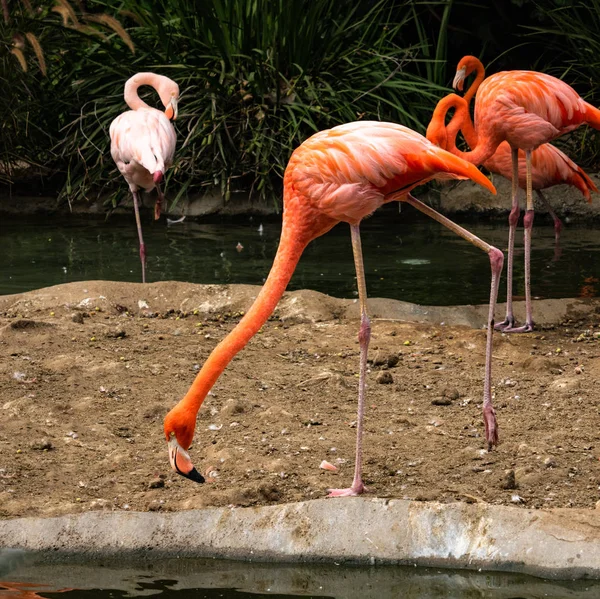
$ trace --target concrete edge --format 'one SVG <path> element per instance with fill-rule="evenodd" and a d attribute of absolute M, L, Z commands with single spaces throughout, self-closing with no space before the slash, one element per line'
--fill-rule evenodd
<path fill-rule="evenodd" d="M 122 555 L 133 558 L 182 557 L 212 557 L 258 561 L 413 565 L 449 568 L 493 570 L 528 574 L 555 579 L 600 578 L 600 511 L 572 509 L 538 510 L 483 504 L 416 502 L 401 500 L 352 498 L 333 500 L 326 499 L 256 508 L 213 508 L 167 513 L 117 512 L 91 512 L 54 518 L 23 518 L 0 521 L 0 547 L 26 550 L 56 556 L 75 553 L 97 558 Z"/>

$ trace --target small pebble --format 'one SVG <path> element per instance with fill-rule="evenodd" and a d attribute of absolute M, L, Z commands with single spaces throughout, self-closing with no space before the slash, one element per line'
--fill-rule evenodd
<path fill-rule="evenodd" d="M 148 488 L 151 489 L 162 488 L 166 485 L 165 484 L 164 480 L 159 477 L 156 477 L 151 480 L 148 484 Z"/>
<path fill-rule="evenodd" d="M 30 447 L 35 450 L 40 450 L 40 451 L 53 449 L 53 445 L 49 439 L 45 438 L 44 438 L 39 441 L 35 441 L 31 443 Z"/>
<path fill-rule="evenodd" d="M 338 470 L 338 468 L 332 464 L 325 460 L 323 460 L 319 466 L 320 469 L 322 469 L 334 472 Z"/>
<path fill-rule="evenodd" d="M 517 487 L 515 475 L 515 471 L 511 469 L 507 471 L 505 476 L 500 486 L 503 489 L 509 490 L 518 488 Z"/>
<path fill-rule="evenodd" d="M 381 371 L 378 375 L 376 379 L 377 383 L 382 384 L 392 384 L 393 382 L 393 377 L 390 372 L 386 371 Z"/>

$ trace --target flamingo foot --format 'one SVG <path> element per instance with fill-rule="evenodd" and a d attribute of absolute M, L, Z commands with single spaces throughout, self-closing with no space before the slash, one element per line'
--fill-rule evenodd
<path fill-rule="evenodd" d="M 501 322 L 494 325 L 494 330 L 497 330 L 503 332 L 507 329 L 514 328 L 515 324 L 515 320 L 513 316 L 507 317 L 509 316 L 507 316 L 504 321 Z"/>
<path fill-rule="evenodd" d="M 499 444 L 498 429 L 495 411 L 491 405 L 488 405 L 483 408 L 483 416 L 485 428 L 485 434 L 488 451 L 492 451 L 493 447 Z"/>
<path fill-rule="evenodd" d="M 368 490 L 360 480 L 358 484 L 353 483 L 353 484 L 350 488 L 342 489 L 328 489 L 329 493 L 326 497 L 340 497 L 357 496 L 363 493 L 368 492 Z"/>
<path fill-rule="evenodd" d="M 512 327 L 504 328 L 503 331 L 505 333 L 525 333 L 532 332 L 534 329 L 534 323 L 532 322 L 530 323 L 526 323 L 522 326 L 518 327 Z"/>

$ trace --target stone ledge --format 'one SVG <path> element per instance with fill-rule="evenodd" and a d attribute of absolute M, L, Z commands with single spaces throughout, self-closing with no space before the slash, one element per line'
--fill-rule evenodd
<path fill-rule="evenodd" d="M 0 546 L 58 555 L 76 553 L 91 559 L 121 555 L 133 558 L 146 556 L 159 557 L 214 557 L 258 561 L 393 564 L 519 572 L 550 578 L 600 578 L 600 512 L 575 509 L 532 510 L 479 503 L 473 504 L 457 503 L 447 504 L 364 498 L 326 499 L 256 508 L 212 508 L 171 513 L 96 512 L 53 518 L 24 518 L 0 521 Z"/>

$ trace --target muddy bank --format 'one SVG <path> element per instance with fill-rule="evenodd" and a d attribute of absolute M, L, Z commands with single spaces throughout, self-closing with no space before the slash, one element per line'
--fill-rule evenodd
<path fill-rule="evenodd" d="M 324 497 L 328 488 L 349 485 L 353 473 L 358 356 L 356 303 L 308 291 L 287 293 L 274 315 L 220 377 L 199 413 L 192 457 L 209 482 L 200 487 L 176 475 L 169 466 L 162 426 L 163 415 L 183 396 L 209 352 L 233 328 L 259 291 L 253 286 L 205 286 L 171 282 L 140 284 L 93 281 L 76 283 L 0 298 L 0 396 L 0 517 L 49 516 L 97 511 L 175 511 L 209 507 L 278 505 Z M 373 323 L 365 438 L 365 479 L 372 497 L 451 503 L 503 504 L 523 508 L 594 508 L 600 497 L 600 388 L 600 300 L 558 300 L 537 302 L 534 308 L 541 330 L 523 336 L 495 335 L 493 384 L 502 442 L 497 451 L 485 452 L 480 408 L 485 339 L 483 307 L 425 308 L 388 300 L 372 300 Z M 335 473 L 318 468 L 324 459 L 338 467 Z M 518 318 L 524 307 L 517 303 Z"/>

